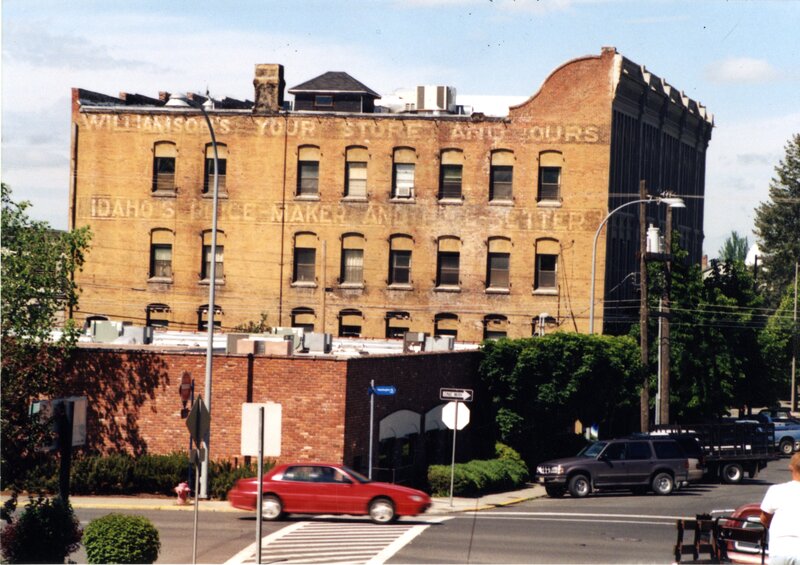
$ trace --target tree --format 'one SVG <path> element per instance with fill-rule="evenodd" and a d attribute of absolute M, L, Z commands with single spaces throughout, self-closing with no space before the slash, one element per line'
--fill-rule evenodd
<path fill-rule="evenodd" d="M 729 237 L 727 238 L 718 252 L 720 261 L 727 262 L 739 261 L 744 262 L 747 256 L 749 245 L 748 238 L 745 236 L 740 236 L 737 231 L 732 231 Z"/>
<path fill-rule="evenodd" d="M 2 279 L 0 332 L 2 337 L 2 411 L 0 423 L 2 427 L 2 479 L 4 487 L 18 481 L 27 467 L 36 465 L 38 455 L 35 448 L 43 441 L 48 429 L 31 421 L 28 412 L 31 401 L 44 397 L 55 397 L 63 384 L 59 376 L 59 369 L 77 340 L 77 329 L 68 320 L 56 340 L 51 338 L 52 331 L 57 325 L 58 315 L 66 309 L 77 305 L 78 290 L 72 275 L 82 266 L 90 238 L 88 227 L 64 233 L 55 231 L 45 222 L 32 220 L 26 213 L 31 204 L 25 201 L 14 203 L 10 188 L 2 182 Z"/>
<path fill-rule="evenodd" d="M 764 277 L 768 298 L 773 306 L 777 306 L 783 292 L 793 281 L 795 264 L 800 258 L 800 134 L 795 134 L 786 145 L 784 158 L 776 168 L 776 177 L 771 180 L 769 191 L 769 202 L 763 202 L 756 208 L 755 229 L 758 244 L 764 254 Z"/>

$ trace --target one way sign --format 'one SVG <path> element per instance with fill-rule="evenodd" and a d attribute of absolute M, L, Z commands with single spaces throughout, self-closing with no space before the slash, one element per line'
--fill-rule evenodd
<path fill-rule="evenodd" d="M 473 397 L 473 389 L 447 388 L 440 388 L 440 400 L 470 402 Z"/>

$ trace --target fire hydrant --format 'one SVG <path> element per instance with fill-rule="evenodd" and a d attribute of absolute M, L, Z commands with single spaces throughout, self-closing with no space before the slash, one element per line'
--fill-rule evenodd
<path fill-rule="evenodd" d="M 189 495 L 191 491 L 189 486 L 186 482 L 182 482 L 174 488 L 178 498 L 177 500 L 177 504 L 182 505 L 187 504 Z"/>

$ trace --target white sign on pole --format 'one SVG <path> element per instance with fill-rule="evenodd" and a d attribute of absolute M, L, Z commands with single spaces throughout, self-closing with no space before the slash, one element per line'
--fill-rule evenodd
<path fill-rule="evenodd" d="M 282 409 L 280 404 L 272 402 L 265 403 L 242 403 L 241 455 L 259 456 L 258 442 L 259 416 L 259 408 L 264 406 L 264 428 L 263 455 L 267 457 L 277 457 L 281 455 L 281 441 Z"/>
<path fill-rule="evenodd" d="M 456 423 L 458 431 L 462 429 L 469 423 L 470 417 L 470 411 L 464 403 L 454 401 L 446 404 L 442 410 L 442 422 L 450 429 L 456 429 Z"/>

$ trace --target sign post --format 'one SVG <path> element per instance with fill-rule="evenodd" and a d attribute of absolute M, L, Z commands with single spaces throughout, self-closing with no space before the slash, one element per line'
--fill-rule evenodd
<path fill-rule="evenodd" d="M 192 449 L 190 455 L 195 467 L 195 483 L 196 489 L 199 482 L 199 474 L 201 462 L 205 459 L 205 450 L 201 448 L 201 443 L 208 432 L 210 428 L 210 414 L 203 400 L 202 395 L 198 395 L 194 402 L 190 411 L 186 419 L 186 425 L 190 432 L 191 438 L 195 442 L 197 449 Z M 198 492 L 195 492 L 195 505 L 194 514 L 193 537 L 192 564 L 196 563 L 197 535 L 198 530 L 199 498 Z"/>
<path fill-rule="evenodd" d="M 453 430 L 453 441 L 451 467 L 450 496 L 450 506 L 453 507 L 454 474 L 454 470 L 456 450 L 456 441 L 457 431 L 464 428 L 469 423 L 470 417 L 470 411 L 462 401 L 454 400 L 445 405 L 442 411 L 442 421 L 448 428 Z M 443 395 L 443 390 L 452 391 L 457 389 L 442 389 L 440 392 L 440 399 Z M 466 390 L 461 389 L 457 390 L 459 394 L 468 392 Z M 472 395 L 470 390 L 467 398 L 471 399 Z"/>
<path fill-rule="evenodd" d="M 373 380 L 371 380 L 368 392 L 370 397 L 370 417 L 368 461 L 368 478 L 372 480 L 372 466 L 374 415 L 374 396 L 391 396 L 396 394 L 396 388 L 392 385 L 375 385 Z"/>

